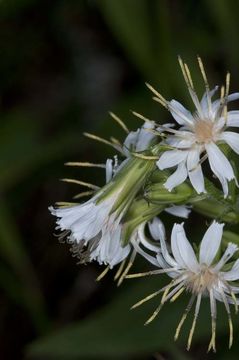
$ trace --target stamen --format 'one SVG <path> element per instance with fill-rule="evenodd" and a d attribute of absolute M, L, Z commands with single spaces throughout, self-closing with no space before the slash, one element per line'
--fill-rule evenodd
<path fill-rule="evenodd" d="M 201 297 L 202 295 L 200 292 L 197 297 L 197 301 L 196 303 L 194 317 L 191 329 L 190 330 L 190 331 L 187 344 L 187 349 L 189 352 L 191 345 L 193 336 L 195 329 L 198 316 L 200 308 L 201 301 Z"/>
<path fill-rule="evenodd" d="M 230 293 L 233 300 L 234 301 L 235 313 L 236 315 L 238 312 L 238 308 L 237 299 L 233 291 L 230 292 Z"/>
<path fill-rule="evenodd" d="M 155 275 L 169 272 L 174 271 L 175 271 L 175 268 L 166 268 L 168 269 L 163 269 L 150 271 L 142 273 L 138 273 L 127 275 L 126 278 L 135 278 L 147 276 L 151 275 Z"/>
<path fill-rule="evenodd" d="M 188 314 L 190 311 L 192 306 L 195 299 L 195 295 L 194 295 L 192 296 L 191 296 L 190 300 L 181 319 L 176 329 L 174 338 L 175 342 L 178 338 L 182 327 L 186 319 Z"/>
<path fill-rule="evenodd" d="M 117 151 L 122 152 L 122 150 L 116 146 L 117 145 L 103 138 L 90 133 L 85 132 L 82 134 L 88 138 L 101 142 L 112 147 L 117 150 Z"/>
<path fill-rule="evenodd" d="M 98 190 L 101 189 L 97 186 L 90 183 L 84 182 L 79 180 L 73 179 L 63 178 L 65 179 L 59 179 L 62 181 L 69 183 L 73 183 L 75 184 L 84 186 L 90 188 L 94 190 Z"/>
<path fill-rule="evenodd" d="M 118 282 L 117 285 L 118 286 L 120 286 L 123 281 L 133 265 L 137 252 L 138 251 L 134 250 L 130 258 L 129 262 L 124 271 L 120 277 Z"/>
<path fill-rule="evenodd" d="M 209 85 L 206 74 L 203 63 L 200 57 L 198 56 L 197 58 L 204 82 L 206 91 L 207 100 L 209 112 L 210 114 L 212 109 L 211 107 L 212 107 L 210 94 L 210 90 Z"/>
<path fill-rule="evenodd" d="M 126 259 L 124 259 L 121 263 L 118 270 L 117 271 L 114 277 L 115 282 L 117 279 L 118 279 L 122 272 L 124 268 L 126 261 Z"/>
<path fill-rule="evenodd" d="M 162 105 L 167 108 L 168 108 L 168 103 L 166 99 L 155 89 L 148 83 L 146 83 L 146 86 L 155 94 L 158 99 L 159 100 L 160 100 Z"/>
<path fill-rule="evenodd" d="M 233 343 L 233 324 L 230 316 L 228 316 L 229 326 L 229 335 L 230 333 L 229 338 L 229 349 L 230 349 Z"/>
<path fill-rule="evenodd" d="M 179 55 L 178 59 L 184 79 L 188 88 L 191 98 L 200 116 L 203 117 L 203 115 L 200 103 L 195 90 L 194 87 L 191 75 L 188 67 L 186 63 L 183 63 L 183 62 L 180 56 Z"/>
<path fill-rule="evenodd" d="M 212 348 L 215 353 L 216 351 L 216 304 L 215 299 L 213 294 L 213 290 L 210 290 L 209 293 L 210 302 L 212 325 L 211 323 L 212 329 L 211 339 L 208 348 L 208 353 Z"/>
<path fill-rule="evenodd" d="M 220 104 L 222 107 L 223 104 L 225 92 L 225 87 L 223 86 L 221 87 L 220 96 Z"/>
<path fill-rule="evenodd" d="M 70 166 L 83 167 L 91 167 L 104 168 L 106 167 L 105 164 L 98 164 L 87 162 L 69 162 L 65 163 L 66 166 Z"/>
<path fill-rule="evenodd" d="M 71 202 L 56 202 L 56 205 L 59 207 L 67 207 L 71 206 L 78 205 L 78 204 Z"/>
<path fill-rule="evenodd" d="M 230 307 L 225 294 L 221 286 L 219 288 L 221 296 L 222 296 L 223 302 L 228 315 L 229 329 L 229 349 L 231 348 L 233 341 L 233 326 L 231 318 L 230 309 Z"/>
<path fill-rule="evenodd" d="M 137 112 L 133 111 L 132 110 L 132 114 L 138 118 L 146 122 L 154 123 L 154 121 L 147 118 L 141 114 Z"/>
<path fill-rule="evenodd" d="M 73 198 L 74 199 L 78 199 L 84 197 L 89 196 L 95 193 L 95 191 L 86 191 L 75 195 Z"/>
<path fill-rule="evenodd" d="M 212 348 L 215 353 L 216 351 L 216 319 L 212 317 L 212 333 L 210 342 L 208 348 L 207 352 L 209 352 Z"/>
<path fill-rule="evenodd" d="M 146 321 L 144 325 L 147 325 L 153 321 L 156 317 L 162 308 L 164 304 L 162 302 L 156 309 L 150 318 Z"/>
<path fill-rule="evenodd" d="M 122 128 L 128 135 L 129 131 L 129 130 L 126 125 L 123 121 L 123 120 L 120 119 L 117 115 L 112 112 L 109 112 L 109 114 Z"/>
<path fill-rule="evenodd" d="M 130 308 L 133 309 L 134 309 L 140 306 L 144 303 L 150 300 L 161 293 L 162 291 L 162 289 L 159 290 L 147 296 L 136 303 Z"/>
<path fill-rule="evenodd" d="M 227 122 L 227 107 L 228 99 L 230 84 L 230 73 L 228 72 L 226 76 L 226 85 L 225 98 L 223 111 L 223 115 L 225 119 L 225 125 Z"/>
<path fill-rule="evenodd" d="M 178 299 L 179 296 L 184 292 L 185 288 L 186 287 L 182 287 L 170 300 L 170 302 L 173 302 Z"/>
<path fill-rule="evenodd" d="M 113 137 L 110 137 L 110 140 L 113 141 L 111 142 L 117 146 L 117 147 L 122 148 L 122 146 L 121 142 L 117 139 Z"/>
<path fill-rule="evenodd" d="M 103 279 L 103 277 L 107 274 L 110 269 L 110 268 L 108 265 L 103 271 L 96 279 L 97 282 Z"/>

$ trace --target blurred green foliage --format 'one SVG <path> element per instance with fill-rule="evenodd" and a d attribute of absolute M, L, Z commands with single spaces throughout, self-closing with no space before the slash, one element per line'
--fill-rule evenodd
<path fill-rule="evenodd" d="M 1 194 L 0 217 L 0 242 L 1 332 L 0 356 L 4 359 L 36 358 L 69 359 L 135 359 L 198 359 L 215 358 L 205 353 L 209 327 L 207 310 L 203 312 L 194 340 L 195 346 L 189 354 L 184 351 L 185 334 L 179 343 L 173 344 L 173 333 L 182 309 L 182 303 L 166 308 L 152 326 L 143 328 L 143 319 L 147 318 L 151 304 L 129 313 L 129 307 L 140 297 L 159 286 L 156 279 L 132 283 L 128 282 L 119 289 L 113 284 L 111 275 L 100 284 L 93 282 L 100 270 L 95 264 L 86 267 L 78 267 L 70 256 L 66 245 L 59 245 L 52 235 L 54 224 L 47 211 L 48 205 L 60 200 L 68 201 L 78 191 L 75 187 L 58 183 L 58 178 L 73 175 L 94 183 L 96 176 L 92 170 L 77 171 L 62 167 L 64 162 L 70 160 L 84 160 L 103 162 L 107 156 L 112 156 L 113 152 L 100 144 L 93 144 L 81 136 L 82 131 L 93 131 L 105 136 L 117 135 L 117 129 L 107 116 L 107 111 L 112 110 L 124 118 L 131 130 L 140 124 L 128 111 L 134 109 L 159 121 L 166 119 L 168 114 L 152 102 L 143 82 L 148 81 L 168 98 L 177 97 L 189 105 L 186 89 L 177 63 L 177 54 L 181 55 L 191 66 L 192 74 L 201 91 L 202 83 L 196 64 L 196 54 L 204 59 L 212 83 L 221 83 L 228 68 L 232 74 L 232 89 L 238 89 L 239 50 L 237 43 L 239 32 L 238 16 L 239 2 L 230 0 L 168 0 L 88 0 L 0 0 L 0 29 L 1 53 L 0 60 L 1 88 L 0 107 L 1 111 L 0 130 L 0 184 Z M 236 359 L 239 346 L 236 333 L 234 348 L 227 353 L 227 328 L 222 316 L 220 323 L 217 359 Z M 197 218 L 190 219 L 188 227 L 197 229 Z M 104 174 L 97 174 L 97 179 L 103 183 Z"/>

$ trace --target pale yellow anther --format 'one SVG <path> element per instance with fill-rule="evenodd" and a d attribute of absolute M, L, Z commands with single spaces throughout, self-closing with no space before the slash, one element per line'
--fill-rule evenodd
<path fill-rule="evenodd" d="M 190 331 L 187 344 L 187 349 L 189 352 L 191 345 L 193 336 L 195 329 L 197 318 L 198 317 L 194 317 L 191 329 L 190 330 Z"/>
<path fill-rule="evenodd" d="M 112 112 L 109 112 L 109 114 L 113 119 L 114 120 L 117 122 L 126 133 L 129 133 L 129 130 L 126 125 L 123 121 L 123 120 L 118 117 L 117 115 Z"/>
<path fill-rule="evenodd" d="M 160 304 L 156 309 L 150 318 L 146 321 L 144 325 L 147 325 L 153 321 L 156 317 L 160 311 L 163 305 L 164 304 Z"/>
<path fill-rule="evenodd" d="M 96 279 L 97 282 L 103 279 L 110 269 L 110 268 L 108 265 L 103 271 Z"/>
<path fill-rule="evenodd" d="M 71 179 L 65 178 L 60 180 L 68 183 L 71 183 L 84 186 L 90 188 L 94 190 L 98 190 L 99 188 L 98 186 L 94 185 L 93 184 L 78 180 L 74 179 Z"/>
<path fill-rule="evenodd" d="M 180 289 L 170 300 L 170 302 L 173 302 L 178 299 L 179 296 L 184 292 L 185 288 L 184 287 Z"/>
<path fill-rule="evenodd" d="M 120 276 L 124 268 L 126 261 L 126 259 L 124 259 L 121 263 L 114 277 L 115 282 Z"/>
<path fill-rule="evenodd" d="M 147 296 L 136 303 L 130 308 L 133 309 L 134 309 L 140 306 L 146 302 L 150 300 L 161 293 L 161 290 L 159 290 Z"/>

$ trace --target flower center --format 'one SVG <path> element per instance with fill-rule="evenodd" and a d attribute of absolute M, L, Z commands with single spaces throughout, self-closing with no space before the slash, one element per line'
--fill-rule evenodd
<path fill-rule="evenodd" d="M 200 143 L 205 143 L 209 142 L 214 139 L 213 138 L 215 134 L 214 133 L 214 124 L 212 121 L 208 120 L 204 120 L 199 119 L 201 120 L 197 120 L 194 126 L 194 132 L 196 136 L 197 141 Z"/>
<path fill-rule="evenodd" d="M 206 291 L 204 290 L 210 290 L 210 288 L 218 282 L 218 274 L 213 272 L 207 265 L 203 264 L 201 267 L 200 272 L 196 273 L 189 272 L 188 277 L 186 281 L 186 288 L 191 292 L 195 294 L 202 293 Z"/>

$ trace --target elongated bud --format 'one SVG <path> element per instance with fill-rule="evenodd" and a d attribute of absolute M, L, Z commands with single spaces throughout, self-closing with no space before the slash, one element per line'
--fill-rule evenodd
<path fill-rule="evenodd" d="M 223 234 L 223 245 L 226 246 L 230 243 L 233 243 L 239 246 L 239 235 L 233 232 L 229 231 L 224 231 Z"/>
<path fill-rule="evenodd" d="M 152 219 L 161 212 L 165 209 L 165 205 L 161 204 L 150 203 L 146 201 L 147 200 L 141 198 L 134 201 L 130 207 L 124 219 L 122 234 L 122 245 L 125 246 L 130 240 L 130 238 L 135 228 L 141 224 L 142 223 L 148 221 Z"/>
<path fill-rule="evenodd" d="M 194 193 L 193 189 L 188 184 L 184 183 L 180 185 L 174 189 L 170 192 L 166 189 L 162 183 L 150 183 L 145 190 L 145 198 L 150 202 L 167 205 L 174 204 L 185 203 L 191 198 Z"/>
<path fill-rule="evenodd" d="M 207 199 L 196 202 L 193 203 L 193 209 L 197 212 L 203 215 L 211 218 L 216 219 L 219 221 L 231 223 L 238 223 L 239 221 L 239 214 L 231 210 L 231 208 L 225 203 L 223 203 L 215 199 Z"/>

